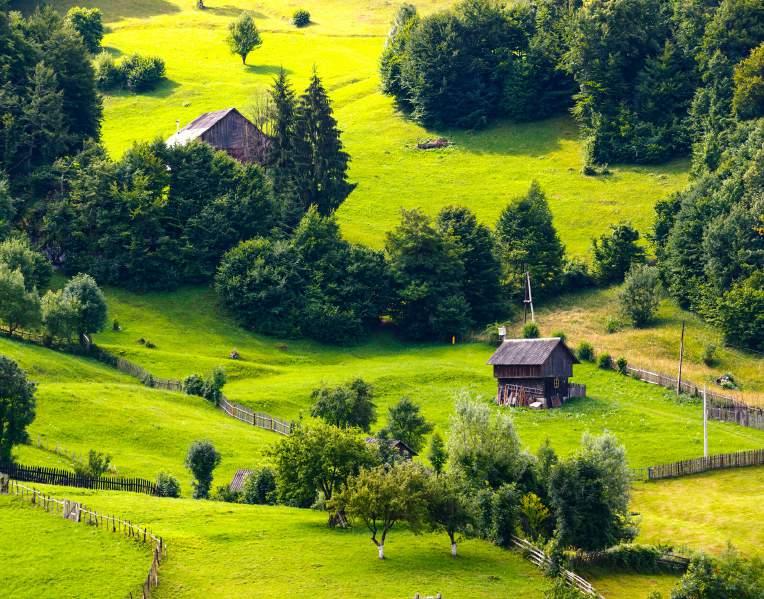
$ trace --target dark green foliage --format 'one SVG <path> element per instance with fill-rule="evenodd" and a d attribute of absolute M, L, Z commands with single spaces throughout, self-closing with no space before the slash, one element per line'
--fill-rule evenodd
<path fill-rule="evenodd" d="M 28 435 L 26 431 L 27 426 L 34 420 L 36 404 L 34 395 L 37 386 L 28 380 L 25 374 L 13 360 L 0 355 L 0 462 L 7 463 L 11 462 L 13 446 L 28 441 Z"/>
<path fill-rule="evenodd" d="M 332 388 L 325 385 L 313 390 L 311 396 L 314 401 L 311 415 L 322 419 L 328 423 L 340 427 L 357 427 L 369 433 L 371 424 L 376 421 L 376 406 L 373 401 L 373 388 L 362 379 L 358 378 L 347 384 Z"/>
<path fill-rule="evenodd" d="M 101 331 L 106 324 L 107 308 L 105 297 L 93 278 L 85 274 L 78 274 L 69 281 L 63 289 L 62 296 L 64 300 L 76 304 L 75 331 L 80 337 Z"/>
<path fill-rule="evenodd" d="M 627 370 L 628 364 L 627 359 L 621 355 L 616 361 L 616 366 L 618 373 L 624 375 L 628 374 L 628 368 Z"/>
<path fill-rule="evenodd" d="M 59 164 L 65 194 L 49 202 L 43 229 L 45 247 L 67 273 L 88 272 L 101 282 L 121 285 L 135 289 L 173 288 L 182 283 L 210 281 L 221 256 L 238 242 L 268 232 L 274 224 L 276 210 L 270 189 L 261 168 L 255 165 L 243 165 L 205 144 L 197 143 L 169 148 L 159 140 L 151 143 L 137 144 L 117 162 L 110 161 L 99 147 L 90 147 L 82 154 Z"/>
<path fill-rule="evenodd" d="M 535 322 L 529 322 L 525 323 L 522 329 L 522 337 L 526 339 L 534 339 L 540 337 L 540 330 L 538 326 Z"/>
<path fill-rule="evenodd" d="M 185 378 L 182 382 L 183 391 L 187 394 L 203 397 L 205 382 L 203 377 L 197 374 L 191 374 Z"/>
<path fill-rule="evenodd" d="M 452 8 L 419 19 L 413 6 L 406 4 L 400 8 L 389 33 L 380 64 L 383 91 L 394 96 L 401 107 L 410 112 L 414 118 L 428 125 L 454 125 L 458 127 L 482 127 L 498 116 L 505 115 L 518 121 L 543 117 L 566 108 L 573 92 L 572 79 L 556 67 L 564 51 L 564 36 L 570 14 L 562 4 L 543 0 L 507 8 L 489 0 L 465 0 Z"/>
<path fill-rule="evenodd" d="M 436 228 L 442 235 L 451 237 L 457 246 L 464 266 L 463 295 L 470 307 L 471 320 L 477 325 L 482 325 L 492 321 L 502 315 L 505 310 L 501 296 L 501 267 L 496 256 L 493 237 L 488 227 L 479 224 L 475 215 L 468 208 L 451 206 L 442 209 L 436 219 Z"/>
<path fill-rule="evenodd" d="M 0 322 L 4 322 L 11 336 L 18 328 L 34 329 L 40 322 L 41 315 L 40 310 L 40 300 L 36 289 L 27 290 L 23 276 L 20 270 L 11 270 L 4 263 L 0 262 Z"/>
<path fill-rule="evenodd" d="M 268 163 L 268 170 L 274 191 L 282 199 L 281 214 L 282 219 L 287 226 L 296 226 L 305 211 L 305 207 L 296 195 L 293 182 L 296 175 L 293 150 L 295 127 L 296 100 L 294 92 L 288 80 L 286 73 L 282 67 L 274 81 L 269 93 L 271 106 L 272 138 L 269 148 Z"/>
<path fill-rule="evenodd" d="M 551 336 L 554 338 L 558 338 L 564 343 L 567 339 L 566 333 L 558 330 L 558 331 L 553 332 Z"/>
<path fill-rule="evenodd" d="M 583 341 L 578 345 L 576 351 L 576 355 L 580 361 L 593 362 L 595 359 L 595 351 L 593 346 L 589 342 Z"/>
<path fill-rule="evenodd" d="M 314 71 L 307 89 L 299 98 L 295 112 L 294 138 L 292 144 L 294 171 L 292 180 L 295 192 L 305 209 L 314 204 L 322 215 L 328 215 L 339 207 L 354 188 L 347 180 L 347 172 L 349 156 L 344 150 L 336 120 L 326 91 L 316 71 Z"/>
<path fill-rule="evenodd" d="M 77 475 L 85 477 L 99 478 L 105 474 L 109 469 L 111 464 L 111 456 L 107 454 L 91 449 L 88 453 L 88 457 L 87 462 L 76 460 L 74 464 L 74 470 Z"/>
<path fill-rule="evenodd" d="M 452 556 L 456 557 L 456 535 L 460 533 L 466 533 L 473 521 L 472 499 L 469 490 L 461 479 L 451 474 L 431 478 L 429 481 L 428 498 L 427 502 L 428 518 L 432 527 L 445 531 L 450 540 L 452 548 Z"/>
<path fill-rule="evenodd" d="M 433 430 L 433 425 L 426 420 L 420 411 L 420 407 L 407 397 L 402 397 L 398 403 L 390 407 L 388 411 L 387 424 L 385 428 L 386 436 L 391 439 L 402 441 L 414 451 L 418 453 L 424 444 L 424 437 Z"/>
<path fill-rule="evenodd" d="M 182 383 L 183 389 L 186 394 L 203 397 L 217 406 L 222 396 L 222 388 L 226 382 L 226 375 L 224 370 L 217 366 L 207 377 L 203 377 L 197 374 L 193 374 L 186 377 Z"/>
<path fill-rule="evenodd" d="M 279 502 L 298 507 L 311 507 L 320 492 L 325 501 L 330 501 L 335 493 L 346 487 L 349 478 L 359 472 L 362 468 L 374 465 L 375 457 L 372 448 L 358 435 L 356 430 L 339 428 L 325 423 L 320 423 L 310 427 L 297 427 L 290 436 L 283 439 L 275 446 L 271 452 L 277 474 Z"/>
<path fill-rule="evenodd" d="M 580 258 L 573 258 L 564 260 L 561 285 L 561 290 L 568 292 L 573 291 L 573 292 L 596 286 L 596 280 L 590 270 L 588 263 Z"/>
<path fill-rule="evenodd" d="M 272 505 L 276 503 L 277 493 L 277 485 L 275 472 L 270 467 L 262 467 L 254 470 L 248 477 L 245 483 L 242 495 L 242 499 L 244 503 L 251 504 Z"/>
<path fill-rule="evenodd" d="M 157 477 L 157 481 L 156 481 L 159 497 L 169 497 L 176 498 L 180 496 L 180 483 L 175 477 L 170 474 L 162 471 Z"/>
<path fill-rule="evenodd" d="M 564 254 L 564 249 L 552 221 L 552 217 L 546 197 L 537 182 L 533 181 L 527 195 L 514 200 L 502 211 L 496 226 L 497 245 L 504 270 L 505 283 L 515 297 L 522 297 L 526 270 L 530 273 L 532 289 L 534 298 L 542 298 L 550 295 L 560 288 Z"/>
<path fill-rule="evenodd" d="M 194 493 L 193 495 L 195 499 L 206 499 L 209 495 L 214 470 L 219 464 L 221 460 L 221 456 L 217 451 L 212 443 L 208 441 L 196 441 L 190 447 L 185 462 L 186 466 L 192 473 L 195 479 L 193 484 L 194 488 Z"/>
<path fill-rule="evenodd" d="M 116 61 L 108 53 L 104 52 L 97 56 L 94 62 L 95 68 L 95 76 L 99 89 L 107 91 L 116 88 L 124 88 L 136 92 L 149 91 L 155 88 L 165 77 L 165 64 L 161 58 L 153 56 L 144 56 L 133 54 Z"/>
<path fill-rule="evenodd" d="M 654 267 L 645 265 L 634 265 L 627 275 L 619 297 L 622 312 L 630 319 L 635 327 L 644 327 L 652 321 L 657 311 L 662 292 L 658 269 Z"/>
<path fill-rule="evenodd" d="M 718 322 L 727 342 L 734 345 L 740 345 L 764 352 L 764 275 L 760 272 L 748 278 L 735 284 L 720 300 L 718 308 Z"/>
<path fill-rule="evenodd" d="M 597 356 L 597 364 L 598 368 L 602 369 L 609 370 L 613 368 L 613 360 L 609 353 L 602 353 Z"/>
<path fill-rule="evenodd" d="M 99 50 L 104 34 L 104 27 L 102 21 L 102 13 L 100 9 L 96 8 L 75 7 L 69 8 L 65 18 L 66 23 L 72 26 L 80 35 L 86 47 L 91 54 L 95 54 Z"/>
<path fill-rule="evenodd" d="M 307 10 L 303 9 L 297 9 L 293 14 L 292 18 L 292 22 L 294 26 L 300 28 L 305 27 L 310 24 L 311 20 L 311 15 Z"/>
<path fill-rule="evenodd" d="M 226 41 L 232 54 L 236 54 L 240 56 L 243 64 L 246 64 L 247 55 L 262 44 L 261 38 L 251 13 L 243 12 L 237 19 L 229 24 L 229 32 Z"/>
<path fill-rule="evenodd" d="M 429 218 L 418 210 L 407 211 L 403 209 L 401 225 L 387 235 L 386 247 L 395 297 L 391 311 L 394 321 L 405 336 L 414 339 L 448 339 L 453 335 L 462 335 L 471 326 L 470 309 L 463 292 L 464 264 L 458 242 L 449 235 L 442 235 L 433 227 Z"/>
<path fill-rule="evenodd" d="M 549 484 L 550 501 L 557 521 L 557 537 L 562 546 L 571 546 L 590 551 L 604 549 L 624 540 L 633 540 L 636 532 L 628 516 L 631 479 L 624 450 L 611 435 L 605 434 L 599 437 L 584 437 L 584 447 L 580 453 L 560 463 L 552 469 Z"/>
<path fill-rule="evenodd" d="M 639 244 L 639 232 L 628 223 L 621 223 L 617 225 L 612 225 L 610 234 L 603 235 L 598 239 L 592 239 L 594 264 L 594 268 L 597 279 L 603 284 L 620 283 L 633 264 L 645 262 L 645 251 Z"/>
<path fill-rule="evenodd" d="M 719 558 L 713 558 L 702 554 L 693 558 L 687 571 L 671 594 L 671 599 L 725 599 L 731 597 L 738 599 L 758 599 L 764 595 L 764 562 L 758 557 L 748 560 L 731 550 Z"/>
<path fill-rule="evenodd" d="M 5 176 L 0 176 L 0 241 L 4 240 L 10 233 L 15 214 L 14 203 L 10 194 L 8 180 Z"/>
<path fill-rule="evenodd" d="M 502 547 L 510 547 L 512 544 L 512 536 L 516 534 L 516 530 L 519 522 L 519 507 L 521 494 L 515 484 L 502 484 L 495 492 L 492 499 L 492 506 L 491 539 L 498 545 Z"/>
<path fill-rule="evenodd" d="M 446 450 L 442 436 L 436 431 L 432 436 L 428 453 L 428 458 L 435 474 L 441 474 L 448 460 L 448 454 Z"/>
<path fill-rule="evenodd" d="M 18 222 L 34 222 L 35 212 L 44 204 L 40 200 L 58 183 L 49 171 L 55 160 L 67 153 L 79 150 L 87 138 L 98 138 L 100 131 L 101 101 L 96 91 L 90 57 L 79 34 L 50 8 L 40 9 L 25 19 L 17 16 L 11 18 L 4 3 L 0 11 L 0 111 L 3 115 L 3 125 L 0 129 L 0 172 L 8 176 L 8 187 L 1 195 L 8 193 L 14 198 L 12 213 Z M 7 218 L 8 213 L 0 215 L 0 220 Z"/>
<path fill-rule="evenodd" d="M 741 119 L 749 119 L 764 116 L 764 42 L 752 51 L 749 57 L 739 63 L 735 68 L 733 78 L 735 88 L 732 103 L 734 111 Z"/>
<path fill-rule="evenodd" d="M 0 242 L 0 263 L 4 264 L 11 270 L 19 270 L 23 276 L 25 286 L 30 291 L 35 288 L 41 291 L 48 286 L 52 273 L 51 263 L 39 252 L 32 249 L 27 239 L 23 237 L 17 237 Z"/>

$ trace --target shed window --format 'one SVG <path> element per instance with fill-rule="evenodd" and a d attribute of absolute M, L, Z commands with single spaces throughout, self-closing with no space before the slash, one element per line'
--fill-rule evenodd
<path fill-rule="evenodd" d="M 560 381 L 559 377 L 556 377 L 554 380 L 554 387 L 555 389 L 559 389 L 560 387 Z"/>

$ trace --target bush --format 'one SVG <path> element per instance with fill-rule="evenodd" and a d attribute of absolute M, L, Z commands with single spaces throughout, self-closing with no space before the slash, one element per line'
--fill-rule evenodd
<path fill-rule="evenodd" d="M 299 28 L 305 27 L 310 24 L 311 20 L 310 14 L 307 10 L 301 9 L 297 9 L 293 14 L 292 21 L 293 25 Z"/>
<path fill-rule="evenodd" d="M 603 353 L 598 356 L 597 360 L 597 364 L 599 368 L 608 370 L 613 368 L 613 362 L 609 353 Z"/>
<path fill-rule="evenodd" d="M 622 356 L 617 359 L 616 364 L 617 370 L 620 374 L 624 375 L 628 374 L 627 366 L 628 368 L 628 363 L 625 357 Z"/>
<path fill-rule="evenodd" d="M 180 483 L 175 477 L 170 474 L 162 471 L 157 477 L 156 483 L 159 496 L 162 497 L 171 497 L 176 498 L 180 496 Z"/>
<path fill-rule="evenodd" d="M 579 360 L 589 362 L 594 362 L 595 358 L 595 351 L 593 346 L 589 342 L 583 341 L 577 346 L 576 354 Z"/>
<path fill-rule="evenodd" d="M 535 322 L 528 322 L 523 326 L 522 333 L 523 338 L 528 339 L 534 339 L 540 337 L 540 330 L 538 326 Z"/>
<path fill-rule="evenodd" d="M 586 262 L 578 258 L 574 258 L 566 261 L 563 266 L 561 289 L 564 291 L 575 291 L 596 286 L 596 281 L 589 268 Z"/>
<path fill-rule="evenodd" d="M 561 331 L 557 331 L 552 334 L 552 337 L 555 337 L 560 339 L 563 343 L 566 342 L 567 338 L 565 332 Z"/>
<path fill-rule="evenodd" d="M 658 308 L 661 292 L 661 287 L 658 268 L 644 265 L 634 265 L 627 275 L 620 296 L 620 302 L 622 311 L 633 323 L 635 327 L 643 327 L 652 321 Z"/>
<path fill-rule="evenodd" d="M 190 446 L 185 463 L 187 468 L 193 473 L 195 480 L 193 484 L 194 488 L 194 499 L 200 499 L 207 498 L 212 481 L 213 475 L 213 471 L 221 461 L 221 457 L 211 442 L 207 441 L 196 441 Z"/>
<path fill-rule="evenodd" d="M 107 52 L 102 52 L 94 59 L 95 80 L 98 88 L 105 91 L 117 88 L 126 88 L 135 92 L 152 90 L 165 76 L 165 63 L 160 57 L 144 57 L 137 54 L 130 55 L 118 62 Z"/>
<path fill-rule="evenodd" d="M 197 374 L 190 375 L 183 380 L 182 385 L 183 391 L 187 394 L 203 397 L 217 405 L 222 395 L 222 388 L 226 381 L 225 371 L 221 368 L 217 367 L 205 378 Z"/>
<path fill-rule="evenodd" d="M 254 471 L 247 479 L 243 490 L 242 499 L 244 503 L 251 504 L 263 504 L 272 505 L 276 503 L 277 491 L 277 486 L 275 473 L 270 467 L 264 467 Z"/>
<path fill-rule="evenodd" d="M 707 344 L 704 349 L 702 360 L 705 365 L 709 366 L 713 366 L 716 362 L 716 353 L 717 347 L 713 344 Z"/>
<path fill-rule="evenodd" d="M 193 395 L 203 397 L 204 385 L 204 378 L 197 374 L 191 374 L 182 381 L 182 387 L 184 392 L 189 395 Z"/>
<path fill-rule="evenodd" d="M 88 459 L 86 463 L 78 459 L 74 464 L 75 473 L 79 476 L 97 478 L 103 476 L 109 469 L 111 462 L 111 456 L 91 449 L 88 454 Z"/>
<path fill-rule="evenodd" d="M 240 503 L 242 499 L 242 493 L 238 491 L 232 491 L 228 485 L 221 485 L 216 488 L 212 495 L 211 499 L 217 501 L 221 501 L 229 503 Z"/>
<path fill-rule="evenodd" d="M 608 317 L 606 324 L 605 329 L 608 334 L 612 334 L 617 332 L 622 329 L 622 324 L 620 320 L 616 318 L 612 317 Z"/>

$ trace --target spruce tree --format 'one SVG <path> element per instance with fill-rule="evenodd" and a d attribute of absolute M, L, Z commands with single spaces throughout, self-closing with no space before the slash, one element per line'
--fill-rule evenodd
<path fill-rule="evenodd" d="M 315 70 L 306 91 L 300 98 L 296 109 L 294 148 L 294 180 L 296 192 L 305 207 L 315 205 L 322 214 L 327 215 L 337 208 L 351 192 L 353 187 L 347 180 L 347 168 L 350 157 L 344 150 L 328 96 Z"/>

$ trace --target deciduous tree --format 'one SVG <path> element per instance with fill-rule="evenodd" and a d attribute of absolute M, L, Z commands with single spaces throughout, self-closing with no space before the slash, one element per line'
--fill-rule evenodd
<path fill-rule="evenodd" d="M 250 13 L 244 12 L 234 21 L 229 24 L 229 31 L 227 41 L 231 53 L 239 55 L 242 60 L 242 64 L 246 64 L 246 59 L 249 53 L 262 44 L 261 38 L 253 17 Z"/>
<path fill-rule="evenodd" d="M 25 442 L 28 438 L 26 428 L 35 419 L 35 400 L 34 396 L 36 388 L 35 384 L 29 381 L 16 362 L 4 356 L 0 356 L 0 463 L 9 463 L 12 458 L 12 450 L 14 445 Z"/>

